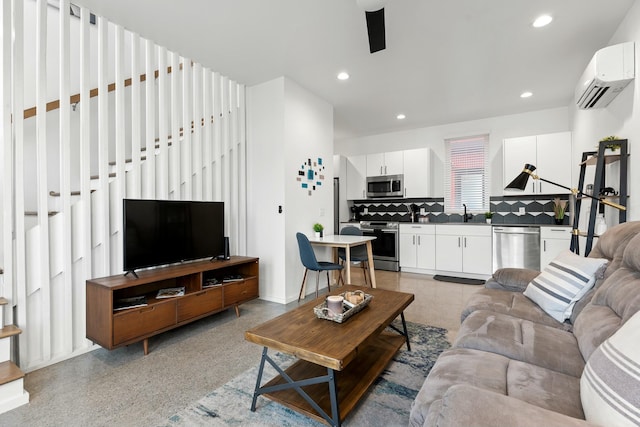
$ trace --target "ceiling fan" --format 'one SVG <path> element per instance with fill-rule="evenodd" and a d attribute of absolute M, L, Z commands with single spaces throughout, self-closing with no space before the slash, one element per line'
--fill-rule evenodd
<path fill-rule="evenodd" d="M 369 43 L 370 49 L 370 53 L 374 53 L 386 48 L 385 33 L 384 7 L 386 3 L 386 0 L 356 0 L 358 7 L 365 10 Z"/>

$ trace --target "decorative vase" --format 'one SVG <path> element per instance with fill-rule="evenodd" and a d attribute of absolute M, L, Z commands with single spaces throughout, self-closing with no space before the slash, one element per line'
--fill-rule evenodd
<path fill-rule="evenodd" d="M 554 221 L 556 225 L 562 225 L 564 223 L 564 219 L 554 218 Z"/>
<path fill-rule="evenodd" d="M 487 218 L 485 219 L 487 224 L 491 224 L 492 220 L 491 218 Z"/>
<path fill-rule="evenodd" d="M 321 232 L 315 232 L 315 238 L 321 238 L 322 236 L 321 237 Z"/>

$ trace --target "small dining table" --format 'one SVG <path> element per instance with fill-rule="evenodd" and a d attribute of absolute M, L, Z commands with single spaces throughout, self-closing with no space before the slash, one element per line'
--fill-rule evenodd
<path fill-rule="evenodd" d="M 350 252 L 351 248 L 356 246 L 365 245 L 367 250 L 369 270 L 371 281 L 371 287 L 376 288 L 376 283 L 372 247 L 372 241 L 377 238 L 373 236 L 336 235 L 326 235 L 322 237 L 310 237 L 309 240 L 312 245 L 330 247 L 333 249 L 333 262 L 338 263 L 338 248 L 345 248 L 345 265 L 346 275 L 345 284 L 351 284 L 351 273 L 350 269 L 351 265 Z"/>

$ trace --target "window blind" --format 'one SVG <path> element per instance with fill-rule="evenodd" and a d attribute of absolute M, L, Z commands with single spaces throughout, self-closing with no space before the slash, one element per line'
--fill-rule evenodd
<path fill-rule="evenodd" d="M 489 210 L 488 171 L 487 172 L 489 135 L 479 135 L 445 140 L 446 153 L 445 176 L 444 182 L 445 190 L 444 201 L 446 212 L 462 212 L 465 203 L 468 212 L 484 212 Z"/>

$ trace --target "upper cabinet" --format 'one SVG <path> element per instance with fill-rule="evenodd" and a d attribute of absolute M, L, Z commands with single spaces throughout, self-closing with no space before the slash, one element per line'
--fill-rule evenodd
<path fill-rule="evenodd" d="M 572 141 L 571 132 L 556 133 L 504 139 L 503 144 L 503 187 L 509 184 L 523 169 L 526 163 L 536 166 L 535 174 L 547 180 L 570 187 L 572 183 L 572 172 L 571 167 L 572 155 Z M 530 179 L 524 192 L 518 194 L 547 194 L 570 193 L 570 191 L 542 181 Z M 514 194 L 506 190 L 503 194 Z"/>
<path fill-rule="evenodd" d="M 358 200 L 366 198 L 366 189 L 367 157 L 366 155 L 358 155 L 354 156 L 348 156 L 346 163 L 346 200 Z"/>
<path fill-rule="evenodd" d="M 420 149 L 406 150 L 403 152 L 404 162 L 404 175 L 405 197 L 410 198 L 431 197 L 431 157 L 429 148 L 422 148 Z"/>
<path fill-rule="evenodd" d="M 370 176 L 391 175 L 404 174 L 403 155 L 403 151 L 395 151 L 397 152 L 392 152 L 369 154 L 366 157 L 366 175 Z"/>

